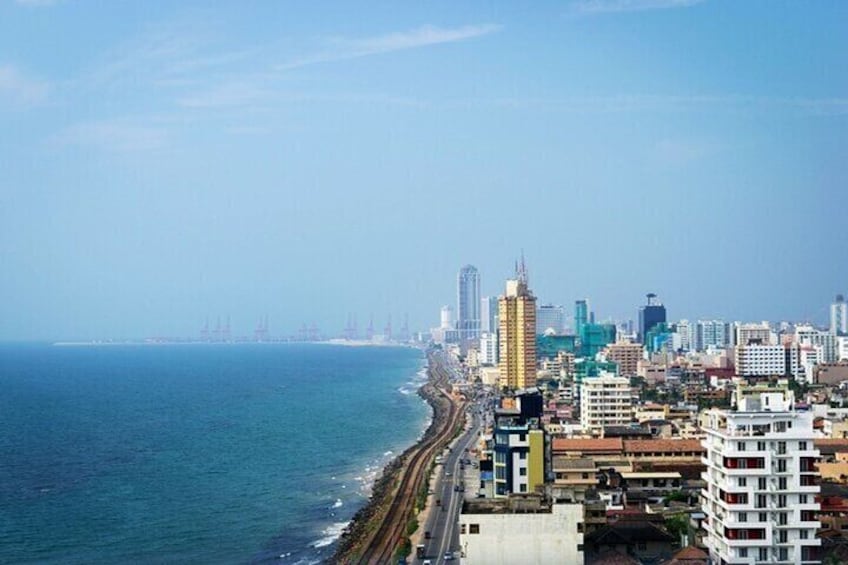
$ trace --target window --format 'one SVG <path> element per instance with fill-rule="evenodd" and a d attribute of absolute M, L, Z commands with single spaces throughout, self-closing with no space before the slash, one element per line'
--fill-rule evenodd
<path fill-rule="evenodd" d="M 466 534 L 466 526 L 465 524 L 461 524 L 460 527 L 460 534 L 462 535 Z"/>
<path fill-rule="evenodd" d="M 768 549 L 766 548 L 760 548 L 759 551 L 759 560 L 762 561 L 767 561 L 768 559 Z"/>
<path fill-rule="evenodd" d="M 779 495 L 778 498 L 778 506 L 782 508 L 785 508 L 787 499 L 786 495 Z"/>
<path fill-rule="evenodd" d="M 759 521 L 762 522 L 766 522 L 767 520 L 767 513 L 763 512 L 760 512 L 759 515 Z"/>
<path fill-rule="evenodd" d="M 806 451 L 807 449 L 807 442 L 805 441 L 800 441 L 799 444 L 799 450 L 802 451 Z"/>
<path fill-rule="evenodd" d="M 786 548 L 779 548 L 778 551 L 779 557 L 779 561 L 787 561 L 788 559 L 788 549 Z"/>
<path fill-rule="evenodd" d="M 526 460 L 526 457 L 527 453 L 523 451 L 519 453 L 519 459 L 522 460 Z"/>
<path fill-rule="evenodd" d="M 743 558 L 747 558 L 748 556 L 748 548 L 740 548 L 739 551 L 739 557 Z"/>
<path fill-rule="evenodd" d="M 582 473 L 582 479 L 587 479 L 589 478 L 589 474 L 587 473 Z"/>
<path fill-rule="evenodd" d="M 765 451 L 766 449 L 766 443 L 763 441 L 758 441 L 757 444 L 757 450 L 760 451 Z"/>
<path fill-rule="evenodd" d="M 782 441 L 778 442 L 778 454 L 786 454 L 786 443 L 785 441 Z"/>
<path fill-rule="evenodd" d="M 807 530 L 800 530 L 799 533 L 799 538 L 802 539 L 808 539 L 809 533 L 809 531 Z"/>
<path fill-rule="evenodd" d="M 742 441 L 738 441 L 740 442 L 737 442 L 737 450 L 740 451 L 745 451 L 746 449 L 746 443 Z"/>
<path fill-rule="evenodd" d="M 806 494 L 801 494 L 803 495 L 799 495 L 799 504 L 807 504 L 808 500 L 808 498 Z"/>
<path fill-rule="evenodd" d="M 764 495 L 757 495 L 756 507 L 759 508 L 766 508 L 767 506 L 767 497 Z"/>
<path fill-rule="evenodd" d="M 783 512 L 782 512 L 778 514 L 778 524 L 781 525 L 786 525 L 788 520 L 787 515 L 787 513 Z"/>
<path fill-rule="evenodd" d="M 526 492 L 527 492 L 527 484 L 525 483 L 523 483 L 519 485 L 519 491 L 523 493 Z"/>
<path fill-rule="evenodd" d="M 747 479 L 743 477 L 738 479 L 738 486 L 742 487 L 746 487 L 747 485 Z"/>
<path fill-rule="evenodd" d="M 788 532 L 785 530 L 780 530 L 779 533 L 779 543 L 786 543 L 788 540 Z"/>
<path fill-rule="evenodd" d="M 479 534 L 480 532 L 480 525 L 478 524 L 469 524 L 469 534 Z"/>
<path fill-rule="evenodd" d="M 747 513 L 745 512 L 740 512 L 738 515 L 738 521 L 741 522 L 747 522 Z"/>
<path fill-rule="evenodd" d="M 786 468 L 787 468 L 785 459 L 778 460 L 778 466 L 777 471 L 780 472 L 786 472 Z"/>
<path fill-rule="evenodd" d="M 522 433 L 520 434 L 519 435 L 519 441 L 521 442 L 525 442 L 526 440 L 526 433 Z"/>
<path fill-rule="evenodd" d="M 759 478 L 758 481 L 758 489 L 761 490 L 766 490 L 766 478 Z"/>
<path fill-rule="evenodd" d="M 778 488 L 781 490 L 786 490 L 787 486 L 787 481 L 786 477 L 780 477 L 778 480 Z"/>
<path fill-rule="evenodd" d="M 526 476 L 527 474 L 527 468 L 523 467 L 521 469 L 520 467 L 519 474 L 521 476 Z"/>
<path fill-rule="evenodd" d="M 645 551 L 647 548 L 647 546 L 645 542 L 638 542 L 637 545 L 637 550 L 641 551 Z"/>

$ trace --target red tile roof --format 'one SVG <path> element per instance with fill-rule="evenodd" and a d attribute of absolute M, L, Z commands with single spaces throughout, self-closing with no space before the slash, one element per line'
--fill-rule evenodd
<path fill-rule="evenodd" d="M 701 444 L 700 440 L 694 439 L 656 439 L 652 440 L 624 440 L 624 449 L 625 453 L 642 453 L 665 452 L 701 452 L 705 451 Z"/>
<path fill-rule="evenodd" d="M 575 451 L 590 452 L 594 451 L 607 452 L 621 452 L 623 449 L 623 440 L 619 438 L 585 439 L 583 438 L 553 438 L 552 450 L 556 452 L 571 451 Z"/>

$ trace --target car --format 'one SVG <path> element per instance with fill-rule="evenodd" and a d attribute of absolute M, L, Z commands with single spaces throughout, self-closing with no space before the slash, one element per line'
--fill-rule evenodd
<path fill-rule="evenodd" d="M 452 476 L 452 473 L 450 471 L 446 471 L 445 474 L 446 477 L 448 477 Z"/>
<path fill-rule="evenodd" d="M 424 560 L 422 565 L 432 565 L 432 564 L 431 560 L 427 559 L 428 560 Z"/>
<path fill-rule="evenodd" d="M 449 551 L 445 553 L 444 558 L 445 561 L 450 561 L 454 559 L 454 556 L 452 552 Z"/>

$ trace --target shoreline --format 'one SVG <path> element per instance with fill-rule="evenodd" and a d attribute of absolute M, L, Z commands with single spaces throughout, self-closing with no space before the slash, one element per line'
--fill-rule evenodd
<path fill-rule="evenodd" d="M 435 387 L 435 380 L 429 361 L 426 368 L 428 380 L 418 388 L 417 394 L 431 406 L 432 415 L 428 426 L 418 439 L 399 455 L 388 462 L 372 485 L 371 495 L 365 505 L 356 512 L 338 540 L 334 553 L 324 563 L 351 563 L 363 549 L 362 545 L 368 538 L 369 534 L 375 527 L 374 521 L 380 517 L 385 506 L 391 503 L 394 496 L 393 491 L 409 455 L 419 448 L 429 438 L 436 434 L 447 415 L 438 401 L 439 395 Z"/>

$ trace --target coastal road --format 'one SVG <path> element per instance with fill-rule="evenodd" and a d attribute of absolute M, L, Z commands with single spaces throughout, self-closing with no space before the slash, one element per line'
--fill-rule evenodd
<path fill-rule="evenodd" d="M 431 531 L 431 539 L 424 541 L 426 558 L 435 564 L 444 563 L 446 552 L 456 553 L 460 548 L 459 541 L 458 519 L 465 493 L 454 491 L 454 487 L 462 483 L 461 459 L 469 456 L 465 449 L 473 447 L 479 437 L 480 423 L 475 404 L 471 404 L 468 411 L 471 419 L 471 426 L 456 439 L 450 452 L 446 453 L 443 465 L 437 468 L 438 472 L 434 489 L 436 499 L 441 500 L 441 505 L 433 507 L 424 525 L 424 531 Z M 464 485 L 469 493 L 477 492 L 476 485 Z"/>

